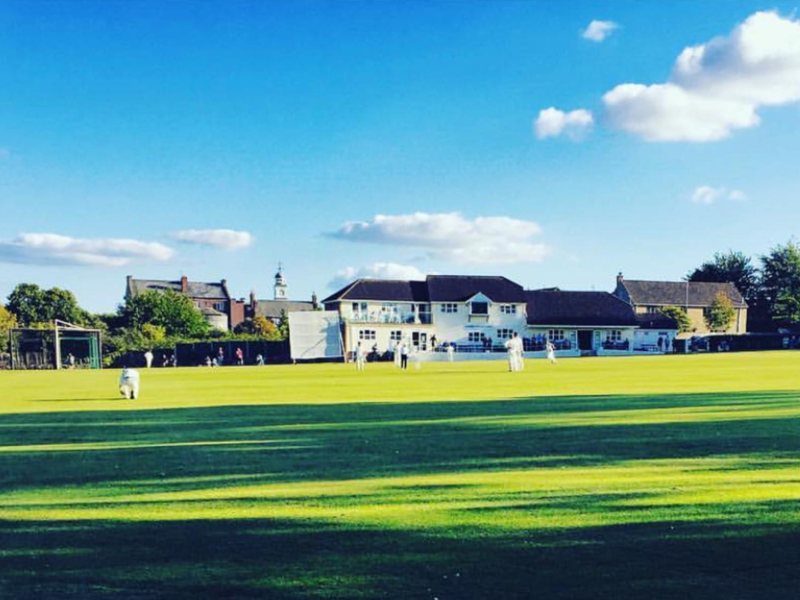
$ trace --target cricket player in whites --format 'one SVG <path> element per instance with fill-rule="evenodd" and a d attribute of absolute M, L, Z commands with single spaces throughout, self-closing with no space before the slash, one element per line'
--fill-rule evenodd
<path fill-rule="evenodd" d="M 363 349 L 360 340 L 356 346 L 355 352 L 355 356 L 357 368 L 358 371 L 363 371 L 365 366 L 365 357 Z"/>
<path fill-rule="evenodd" d="M 524 370 L 523 351 L 523 344 L 517 333 L 515 332 L 512 337 L 505 344 L 507 352 L 510 372 L 515 372 Z"/>
<path fill-rule="evenodd" d="M 134 369 L 123 367 L 119 382 L 119 389 L 121 394 L 127 399 L 137 399 L 139 396 L 139 373 Z"/>

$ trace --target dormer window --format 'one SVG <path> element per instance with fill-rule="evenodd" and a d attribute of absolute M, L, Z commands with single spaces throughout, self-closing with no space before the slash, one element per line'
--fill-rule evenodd
<path fill-rule="evenodd" d="M 488 315 L 488 302 L 480 302 L 473 301 L 471 304 L 471 315 Z"/>

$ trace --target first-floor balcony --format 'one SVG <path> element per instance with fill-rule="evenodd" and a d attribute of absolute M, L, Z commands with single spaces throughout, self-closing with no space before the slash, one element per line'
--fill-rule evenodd
<path fill-rule="evenodd" d="M 432 317 L 430 313 L 388 313 L 377 311 L 378 312 L 358 313 L 354 313 L 344 318 L 345 321 L 352 323 L 375 324 L 408 324 L 413 325 L 415 324 L 428 325 L 432 324 Z"/>

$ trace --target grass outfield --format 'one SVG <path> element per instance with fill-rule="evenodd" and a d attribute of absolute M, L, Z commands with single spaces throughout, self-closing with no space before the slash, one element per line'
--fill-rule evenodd
<path fill-rule="evenodd" d="M 562 360 L 557 366 L 531 360 L 525 373 L 509 374 L 501 362 L 425 364 L 420 371 L 399 372 L 390 365 L 372 365 L 361 375 L 350 365 L 142 370 L 142 399 L 126 402 L 115 395 L 118 372 L 0 372 L 0 598 L 142 598 L 272 598 L 280 600 L 315 598 L 476 599 L 799 598 L 800 586 L 800 352 Z"/>

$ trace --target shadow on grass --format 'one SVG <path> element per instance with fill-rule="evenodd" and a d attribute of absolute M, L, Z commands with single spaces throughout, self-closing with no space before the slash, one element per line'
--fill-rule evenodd
<path fill-rule="evenodd" d="M 232 521 L 185 521 L 154 523 L 92 522 L 53 522 L 0 523 L 0 546 L 3 552 L 0 586 L 15 600 L 66 598 L 92 600 L 102 598 L 150 599 L 181 598 L 269 598 L 273 600 L 387 598 L 400 600 L 423 599 L 613 599 L 720 598 L 750 600 L 796 599 L 800 552 L 799 535 L 766 530 L 754 534 L 712 522 L 635 525 L 554 533 L 526 532 L 502 537 L 466 536 L 460 538 L 428 536 L 407 532 L 350 529 L 311 523 L 236 520 Z"/>
<path fill-rule="evenodd" d="M 693 458 L 746 454 L 774 457 L 799 451 L 798 423 L 800 393 L 785 392 L 745 394 L 540 398 L 508 401 L 381 404 L 242 406 L 134 411 L 87 411 L 5 415 L 0 426 L 0 483 L 7 489 L 48 485 L 170 478 L 215 477 L 246 477 L 282 481 L 361 479 L 396 475 L 494 469 L 597 465 L 636 460 Z"/>
<path fill-rule="evenodd" d="M 8 598 L 272 598 L 278 600 L 313 598 L 471 599 L 564 598 L 702 598 L 755 599 L 798 598 L 800 561 L 800 532 L 796 517 L 772 526 L 747 517 L 757 511 L 797 514 L 793 502 L 772 501 L 719 507 L 729 518 L 707 519 L 674 508 L 668 519 L 628 519 L 626 525 L 485 529 L 470 527 L 428 531 L 308 518 L 301 520 L 242 518 L 135 522 L 107 520 L 0 522 L 0 593 Z M 139 493 L 166 493 L 279 483 L 328 482 L 414 475 L 604 466 L 640 461 L 750 456 L 752 465 L 777 465 L 800 450 L 796 412 L 800 394 L 788 392 L 737 394 L 541 398 L 506 401 L 394 404 L 282 405 L 172 409 L 152 411 L 91 411 L 6 415 L 0 424 L 0 510 L 14 507 L 13 492 L 32 494 L 22 505 L 30 509 L 59 505 L 47 490 L 133 488 Z M 463 508 L 464 513 L 530 514 L 542 509 L 556 509 L 579 516 L 585 508 L 645 513 L 658 508 L 647 493 L 631 492 L 574 498 L 567 492 L 535 501 L 498 492 L 503 505 Z M 396 486 L 389 480 L 383 488 L 342 500 L 351 504 L 390 502 L 393 493 L 423 500 L 427 495 L 469 493 L 471 485 L 457 482 Z M 281 505 L 302 502 L 315 493 L 309 495 L 235 496 L 235 502 Z M 642 501 L 636 508 L 618 506 L 618 501 Z M 173 506 L 189 510 L 194 500 L 182 500 Z M 148 510 L 148 499 L 129 500 Z"/>

